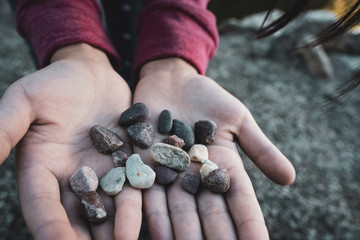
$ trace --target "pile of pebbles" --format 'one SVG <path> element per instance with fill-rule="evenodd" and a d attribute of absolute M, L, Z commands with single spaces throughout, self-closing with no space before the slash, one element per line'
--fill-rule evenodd
<path fill-rule="evenodd" d="M 135 145 L 145 149 L 150 148 L 150 156 L 156 163 L 153 169 L 144 163 L 139 154 L 128 155 L 120 150 L 124 143 L 117 134 L 99 125 L 93 126 L 90 130 L 90 137 L 94 145 L 99 152 L 105 154 L 111 154 L 115 165 L 100 181 L 100 186 L 107 195 L 113 196 L 120 193 L 127 178 L 131 186 L 138 189 L 149 189 L 155 182 L 168 186 L 176 181 L 180 172 L 186 171 L 189 167 L 191 162 L 202 164 L 199 174 L 186 173 L 182 181 L 183 189 L 192 194 L 196 194 L 202 184 L 210 190 L 217 193 L 224 193 L 230 188 L 230 174 L 225 168 L 219 168 L 214 162 L 210 161 L 207 146 L 215 140 L 216 132 L 216 125 L 213 121 L 202 120 L 195 123 L 194 129 L 188 124 L 173 118 L 170 110 L 164 110 L 160 113 L 158 121 L 158 132 L 170 135 L 161 142 L 153 144 L 154 132 L 152 125 L 145 123 L 148 113 L 146 105 L 142 103 L 136 103 L 122 113 L 118 122 L 122 127 L 126 128 L 131 142 Z M 99 184 L 98 178 L 93 170 L 87 166 L 83 166 L 74 173 L 70 179 L 70 184 L 76 195 L 80 198 L 83 208 L 85 217 L 92 223 L 101 223 L 105 220 L 107 215 L 100 196 L 96 191 Z"/>

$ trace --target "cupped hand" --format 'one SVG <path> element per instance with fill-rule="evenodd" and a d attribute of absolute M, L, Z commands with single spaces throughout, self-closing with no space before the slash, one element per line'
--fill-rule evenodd
<path fill-rule="evenodd" d="M 269 141 L 260 129 L 246 107 L 238 100 L 209 78 L 199 75 L 192 66 L 182 60 L 174 58 L 169 58 L 148 63 L 141 69 L 139 82 L 136 88 L 134 96 L 134 103 L 139 102 L 145 103 L 149 109 L 148 121 L 157 129 L 158 116 L 162 110 L 167 109 L 171 111 L 174 118 L 185 122 L 193 126 L 197 120 L 213 120 L 217 125 L 217 131 L 216 140 L 208 146 L 209 158 L 219 166 L 227 169 L 231 177 L 231 188 L 224 194 L 216 194 L 204 189 L 195 195 L 187 193 L 181 186 L 181 181 L 185 173 L 181 173 L 177 181 L 167 188 L 156 184 L 151 188 L 143 192 L 143 200 L 149 228 L 153 239 L 247 239 L 268 239 L 268 233 L 259 204 L 256 198 L 250 179 L 245 170 L 237 149 L 237 144 L 267 176 L 275 182 L 284 185 L 290 184 L 294 181 L 295 175 L 294 168 L 284 155 Z M 150 159 L 148 150 L 143 150 L 135 147 L 134 151 L 140 153 L 144 161 L 153 166 L 154 162 Z M 199 173 L 200 164 L 191 163 L 190 168 L 187 172 Z M 167 136 L 156 133 L 154 142 L 160 142 Z"/>
<path fill-rule="evenodd" d="M 16 165 L 19 193 L 23 214 L 27 224 L 35 239 L 137 239 L 141 224 L 141 192 L 125 185 L 121 193 L 114 197 L 106 196 L 100 191 L 108 216 L 107 221 L 100 225 L 90 224 L 81 217 L 80 210 L 80 200 L 71 190 L 69 180 L 72 174 L 82 166 L 90 166 L 97 174 L 100 179 L 110 169 L 115 166 L 110 155 L 105 155 L 97 152 L 89 137 L 89 130 L 94 124 L 99 124 L 117 133 L 125 143 L 121 150 L 130 154 L 132 150 L 123 131 L 117 124 L 120 114 L 131 105 L 131 93 L 126 83 L 112 68 L 107 57 L 103 52 L 85 44 L 74 44 L 59 50 L 52 56 L 52 62 L 49 66 L 19 80 L 9 87 L 0 100 L 0 163 L 7 157 L 12 147 L 17 144 L 16 159 Z"/>

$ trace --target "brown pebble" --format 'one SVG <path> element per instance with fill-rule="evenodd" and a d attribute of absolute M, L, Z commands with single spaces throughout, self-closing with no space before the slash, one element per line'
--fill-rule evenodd
<path fill-rule="evenodd" d="M 188 192 L 192 194 L 196 194 L 199 188 L 201 183 L 201 179 L 200 175 L 187 173 L 184 177 L 182 184 L 183 188 Z"/>
<path fill-rule="evenodd" d="M 175 135 L 170 135 L 172 136 L 169 136 L 163 140 L 163 142 L 171 145 L 177 147 L 182 148 L 185 144 L 184 140 Z"/>
<path fill-rule="evenodd" d="M 128 155 L 120 150 L 117 151 L 112 153 L 112 158 L 114 162 L 116 167 L 124 167 L 126 166 L 126 162 L 128 158 Z"/>
<path fill-rule="evenodd" d="M 150 147 L 153 141 L 154 135 L 153 131 L 153 127 L 150 125 L 142 122 L 138 122 L 128 127 L 127 129 L 131 142 L 141 148 L 146 148 Z"/>
<path fill-rule="evenodd" d="M 137 122 L 141 122 L 145 120 L 148 114 L 148 110 L 145 104 L 143 103 L 136 103 L 122 113 L 118 122 L 120 125 L 124 126 L 128 126 L 133 124 Z"/>
<path fill-rule="evenodd" d="M 106 128 L 99 125 L 94 125 L 90 130 L 90 137 L 94 145 L 100 153 L 104 153 L 105 154 L 114 152 L 120 148 L 123 144 L 123 142 L 118 135 Z"/>
<path fill-rule="evenodd" d="M 82 213 L 88 221 L 92 223 L 99 224 L 105 221 L 107 217 L 107 214 L 105 208 L 103 204 L 100 196 L 94 191 L 90 191 L 92 192 L 83 193 L 81 197 L 82 211 Z"/>
<path fill-rule="evenodd" d="M 160 165 L 156 165 L 154 168 L 154 170 L 156 174 L 156 181 L 160 184 L 165 185 L 169 185 L 175 182 L 176 178 L 177 178 L 178 174 L 177 172 L 165 166 Z"/>
<path fill-rule="evenodd" d="M 73 191 L 79 196 L 83 193 L 92 191 L 96 191 L 96 190 L 98 186 L 98 179 L 96 174 L 90 167 L 84 166 L 80 168 L 71 176 L 70 180 L 70 184 Z"/>
<path fill-rule="evenodd" d="M 199 144 L 209 145 L 210 144 L 215 140 L 216 133 L 216 129 L 217 127 L 215 122 L 207 120 L 200 120 L 202 121 L 197 121 L 194 126 L 195 142 Z"/>
<path fill-rule="evenodd" d="M 207 188 L 212 191 L 218 193 L 223 193 L 227 191 L 230 187 L 230 175 L 226 168 L 219 168 L 209 173 L 206 179 L 205 183 Z"/>

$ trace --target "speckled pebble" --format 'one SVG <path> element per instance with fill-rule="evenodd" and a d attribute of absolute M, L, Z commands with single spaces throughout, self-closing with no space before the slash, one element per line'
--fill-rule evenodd
<path fill-rule="evenodd" d="M 118 122 L 120 125 L 124 126 L 128 126 L 133 124 L 137 122 L 141 122 L 145 120 L 148 114 L 148 110 L 145 104 L 143 103 L 136 103 L 122 113 Z"/>
<path fill-rule="evenodd" d="M 196 194 L 201 184 L 201 179 L 200 175 L 193 174 L 187 173 L 184 177 L 182 184 L 183 188 L 188 192 L 192 194 Z"/>
<path fill-rule="evenodd" d="M 160 113 L 158 121 L 158 129 L 159 133 L 169 133 L 171 131 L 173 122 L 172 115 L 170 111 L 168 110 L 164 110 Z"/>
<path fill-rule="evenodd" d="M 172 169 L 179 171 L 184 171 L 189 168 L 190 163 L 190 159 L 187 153 L 183 150 L 181 148 L 175 147 L 171 145 L 163 143 L 154 143 L 150 148 L 150 154 L 153 160 L 158 163 L 162 165 L 164 165 Z"/>
<path fill-rule="evenodd" d="M 94 125 L 90 130 L 90 137 L 94 145 L 100 153 L 111 153 L 119 149 L 123 144 L 123 142 L 118 135 L 106 128 L 99 125 Z"/>
<path fill-rule="evenodd" d="M 153 184 L 155 180 L 156 175 L 155 173 L 151 168 L 151 167 L 143 163 L 139 154 L 132 154 L 128 159 L 126 163 L 126 175 L 129 182 L 132 187 L 140 189 L 145 189 L 150 188 Z"/>
<path fill-rule="evenodd" d="M 112 168 L 100 181 L 100 185 L 101 187 L 107 195 L 115 195 L 119 193 L 122 189 L 126 179 L 126 176 L 125 167 L 115 167 L 117 168 Z"/>
<path fill-rule="evenodd" d="M 86 166 L 83 166 L 77 170 L 71 177 L 70 180 L 70 184 L 73 191 L 79 196 L 86 192 L 96 191 L 96 190 L 98 186 L 98 179 L 96 174 L 90 167 Z"/>
<path fill-rule="evenodd" d="M 169 136 L 163 140 L 164 143 L 169 144 L 176 147 L 182 148 L 185 144 L 184 140 L 175 135 L 170 135 L 172 136 Z"/>
<path fill-rule="evenodd" d="M 154 168 L 154 170 L 156 174 L 156 180 L 159 184 L 164 185 L 169 185 L 175 182 L 177 178 L 178 174 L 177 172 L 165 166 L 160 165 L 156 165 Z"/>
<path fill-rule="evenodd" d="M 138 122 L 128 127 L 127 129 L 131 142 L 139 147 L 144 149 L 150 147 L 153 141 L 154 135 L 153 131 L 153 127 L 150 125 L 142 122 Z"/>
<path fill-rule="evenodd" d="M 215 122 L 207 120 L 200 120 L 202 121 L 197 121 L 194 126 L 195 142 L 201 144 L 208 145 L 212 143 L 215 139 L 216 134 L 216 130 L 217 126 Z"/>
<path fill-rule="evenodd" d="M 128 155 L 120 150 L 117 151 L 112 153 L 112 158 L 116 167 L 124 167 L 126 166 L 126 162 L 128 158 Z"/>
<path fill-rule="evenodd" d="M 82 213 L 88 221 L 92 223 L 99 224 L 105 221 L 107 217 L 107 214 L 105 208 L 99 195 L 94 191 L 93 191 L 82 194 L 81 202 L 82 206 Z"/>
<path fill-rule="evenodd" d="M 191 147 L 194 144 L 195 140 L 194 132 L 190 125 L 179 120 L 175 119 L 173 121 L 173 125 L 171 130 L 171 134 L 176 135 L 182 139 L 184 140 L 185 144 L 183 148 L 184 150 L 188 151 Z"/>
<path fill-rule="evenodd" d="M 209 173 L 206 179 L 205 184 L 208 189 L 214 192 L 219 193 L 223 193 L 227 191 L 230 187 L 230 175 L 228 171 L 224 168 L 219 168 Z"/>

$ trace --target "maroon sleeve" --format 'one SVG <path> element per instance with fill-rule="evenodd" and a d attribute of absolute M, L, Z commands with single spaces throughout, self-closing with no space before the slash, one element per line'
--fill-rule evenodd
<path fill-rule="evenodd" d="M 37 56 L 40 67 L 44 67 L 48 64 L 53 53 L 58 49 L 67 45 L 81 42 L 90 44 L 104 51 L 109 55 L 112 56 L 112 60 L 119 61 L 119 57 L 114 48 L 108 39 L 102 25 L 101 15 L 101 11 L 96 0 L 20 0 L 16 10 L 16 24 L 18 32 L 31 44 Z"/>
<path fill-rule="evenodd" d="M 197 69 L 200 74 L 204 74 L 208 63 L 209 59 L 214 56 L 219 42 L 219 38 L 217 29 L 215 16 L 207 9 L 208 0 L 143 0 L 143 9 L 139 16 L 138 25 L 138 30 L 139 36 L 134 63 L 134 71 L 135 77 L 137 77 L 141 66 L 147 62 L 152 60 L 170 57 L 179 57 L 189 62 Z"/>

